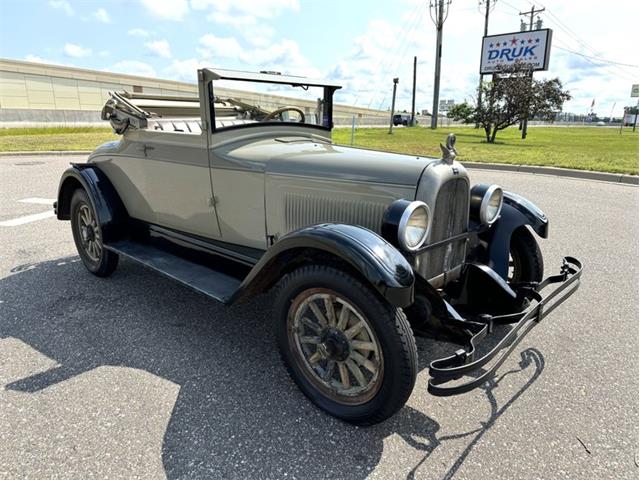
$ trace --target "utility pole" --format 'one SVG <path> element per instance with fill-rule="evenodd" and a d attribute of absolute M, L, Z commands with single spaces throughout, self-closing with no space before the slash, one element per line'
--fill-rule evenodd
<path fill-rule="evenodd" d="M 497 0 L 479 0 L 479 5 L 482 5 L 484 2 L 485 9 L 484 32 L 484 37 L 488 36 L 488 30 L 489 14 L 492 8 L 495 4 Z M 479 108 L 481 104 L 482 98 L 483 75 L 481 72 L 479 80 L 478 94 L 477 107 Z M 475 128 L 479 128 L 479 124 L 476 121 Z"/>
<path fill-rule="evenodd" d="M 531 10 L 527 12 L 520 12 L 519 15 L 522 16 L 526 16 L 528 15 L 530 17 L 529 22 L 529 31 L 533 30 L 533 27 L 534 15 L 545 11 L 545 7 L 537 10 L 536 11 L 535 6 L 532 6 Z M 540 19 L 539 22 L 539 26 L 542 26 L 542 23 Z"/>
<path fill-rule="evenodd" d="M 417 60 L 417 56 L 414 56 L 413 69 L 413 78 L 412 101 L 412 105 L 410 125 L 415 126 L 415 106 L 416 84 L 416 78 Z"/>
<path fill-rule="evenodd" d="M 438 4 L 430 3 L 429 7 L 431 19 L 436 27 L 437 33 L 436 52 L 434 80 L 434 88 L 433 103 L 431 125 L 431 129 L 436 129 L 438 121 L 439 90 L 440 86 L 440 75 L 442 51 L 442 32 L 444 23 L 448 16 L 449 10 L 449 6 L 452 0 L 434 0 Z"/>
<path fill-rule="evenodd" d="M 393 79 L 393 86 L 392 103 L 390 115 L 390 122 L 388 134 L 392 134 L 393 124 L 393 120 L 395 108 L 396 93 L 398 81 L 400 80 L 397 77 Z"/>
<path fill-rule="evenodd" d="M 519 15 L 522 16 L 529 16 L 529 31 L 533 30 L 534 15 L 545 11 L 545 8 L 543 8 L 536 10 L 534 5 L 532 5 L 531 10 L 527 12 L 520 12 Z M 524 117 L 521 123 L 521 127 L 522 133 L 521 138 L 525 140 L 527 135 L 528 119 L 528 112 L 525 112 Z M 542 20 L 538 17 L 537 25 L 536 25 L 539 30 L 542 26 Z M 533 78 L 533 71 L 529 75 L 532 80 Z M 524 23 L 523 21 L 521 24 L 521 30 Z"/>

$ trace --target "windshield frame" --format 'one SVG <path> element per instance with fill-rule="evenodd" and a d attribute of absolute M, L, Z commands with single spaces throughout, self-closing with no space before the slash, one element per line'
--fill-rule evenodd
<path fill-rule="evenodd" d="M 267 127 L 272 125 L 280 127 L 284 126 L 320 129 L 331 132 L 333 125 L 333 93 L 341 87 L 335 83 L 328 81 L 307 79 L 303 77 L 282 76 L 277 74 L 255 74 L 247 72 L 223 71 L 213 71 L 206 69 L 198 70 L 201 95 L 205 93 L 203 100 L 206 107 L 202 113 L 202 120 L 209 120 L 203 123 L 208 124 L 211 133 L 242 128 Z M 235 81 L 259 83 L 284 84 L 293 87 L 300 87 L 304 89 L 311 87 L 322 87 L 323 99 L 318 99 L 322 105 L 321 124 L 282 121 L 272 122 L 259 122 L 220 127 L 216 126 L 215 102 L 216 98 L 214 82 L 221 79 Z"/>

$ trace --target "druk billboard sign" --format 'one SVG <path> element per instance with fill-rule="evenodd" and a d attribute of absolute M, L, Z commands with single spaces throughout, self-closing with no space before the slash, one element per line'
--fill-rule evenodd
<path fill-rule="evenodd" d="M 483 37 L 480 70 L 480 74 L 491 74 L 501 67 L 510 65 L 518 61 L 527 64 L 534 71 L 548 70 L 552 33 L 550 29 L 537 30 L 488 36 Z"/>

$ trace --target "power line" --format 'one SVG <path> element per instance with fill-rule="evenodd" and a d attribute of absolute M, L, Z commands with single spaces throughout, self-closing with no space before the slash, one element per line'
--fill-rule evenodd
<path fill-rule="evenodd" d="M 405 35 L 401 35 L 402 41 L 395 43 L 392 48 L 387 49 L 381 61 L 377 65 L 376 69 L 372 76 L 373 82 L 380 82 L 379 72 L 383 65 L 385 69 L 382 77 L 386 77 L 387 72 L 390 64 L 397 56 L 399 50 L 407 39 Z M 414 9 L 411 16 L 406 19 L 400 30 L 401 34 L 413 24 L 417 22 L 417 14 L 422 11 L 422 6 L 418 4 Z M 355 99 L 352 106 L 355 106 L 360 98 L 360 93 L 368 87 L 364 86 L 355 91 Z M 378 83 L 374 83 L 374 87 L 378 87 Z M 369 107 L 373 100 L 372 98 L 369 103 Z M 371 86 L 370 84 L 366 86 Z"/>
<path fill-rule="evenodd" d="M 395 69 L 398 64 L 399 60 L 405 53 L 410 43 L 410 39 L 413 35 L 413 33 L 418 26 L 423 12 L 422 5 L 417 5 L 414 11 L 414 15 L 408 18 L 400 31 L 401 41 L 396 43 L 394 48 L 390 48 L 385 55 L 385 60 L 379 63 L 378 67 L 372 77 L 374 84 L 373 92 L 367 105 L 369 109 L 380 93 L 380 85 L 391 71 Z M 378 109 L 382 109 L 382 104 L 386 98 L 386 93 L 384 93 Z M 382 74 L 379 73 L 383 67 Z"/>
<path fill-rule="evenodd" d="M 385 72 L 384 79 L 390 70 L 396 71 L 399 66 L 400 62 L 404 60 L 405 55 L 411 45 L 411 41 L 406 41 L 403 45 L 402 49 L 399 54 L 395 56 L 395 60 Z M 404 40 L 410 39 L 413 35 L 414 31 L 419 27 L 422 21 L 425 14 L 425 10 L 421 7 L 419 14 L 414 17 L 414 22 L 407 34 Z M 387 94 L 386 90 L 382 90 L 385 92 L 382 98 L 378 107 L 378 111 L 382 109 L 382 106 L 386 99 Z M 374 96 L 369 103 L 370 106 L 375 98 Z"/>
<path fill-rule="evenodd" d="M 553 45 L 552 47 L 589 59 L 613 65 L 617 65 L 626 67 L 639 68 L 638 65 L 622 63 L 598 57 L 591 56 L 566 48 L 557 45 Z"/>
<path fill-rule="evenodd" d="M 620 76 L 630 80 L 636 80 L 636 77 L 625 70 L 620 69 L 619 71 L 613 69 L 618 68 L 614 65 L 602 64 L 592 60 L 588 57 L 584 57 L 584 59 L 595 67 L 605 70 L 608 74 Z M 566 50 L 571 50 L 566 47 L 557 46 L 557 43 L 565 43 L 556 39 L 552 48 L 558 48 Z"/>
<path fill-rule="evenodd" d="M 594 54 L 595 57 L 600 57 L 601 53 L 585 41 L 581 39 L 577 33 L 573 30 L 555 14 L 551 11 L 548 8 L 544 16 L 550 21 L 560 28 L 562 30 L 573 40 L 577 43 L 580 48 L 587 50 Z M 608 62 L 611 66 L 611 67 L 617 74 L 626 76 L 633 75 L 635 80 L 635 74 L 631 73 L 624 69 L 622 65 L 618 65 L 620 62 Z M 529 0 L 526 0 L 531 4 L 533 3 Z"/>
<path fill-rule="evenodd" d="M 517 12 L 519 12 L 519 8 L 516 7 L 508 2 L 504 0 L 501 0 L 501 3 L 504 4 L 509 7 L 513 10 Z"/>

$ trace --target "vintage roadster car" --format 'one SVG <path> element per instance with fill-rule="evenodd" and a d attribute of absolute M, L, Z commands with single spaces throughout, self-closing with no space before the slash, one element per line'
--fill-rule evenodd
<path fill-rule="evenodd" d="M 62 175 L 55 209 L 59 220 L 70 220 L 73 237 L 83 264 L 95 275 L 105 277 L 113 273 L 121 256 L 134 260 L 227 305 L 273 289 L 273 328 L 283 362 L 300 389 L 320 408 L 353 424 L 370 425 L 387 419 L 402 407 L 413 391 L 418 366 L 414 334 L 446 338 L 466 347 L 430 364 L 429 392 L 441 396 L 464 393 L 488 381 L 527 332 L 577 289 L 582 268 L 578 260 L 566 256 L 557 274 L 543 279 L 543 259 L 533 234 L 547 238 L 549 221 L 543 212 L 523 197 L 489 184 L 470 185 L 465 167 L 455 160 L 455 137 L 449 136 L 441 158 L 429 158 L 334 145 L 331 140 L 333 96 L 339 84 L 283 75 L 199 69 L 199 97 L 166 97 L 137 93 L 112 93 L 101 114 L 123 138 L 98 147 L 86 163 L 74 164 Z M 250 83 L 259 91 L 251 97 L 225 97 L 216 93 L 235 83 Z M 481 341 L 501 323 L 502 335 L 479 355 Z M 298 98 L 312 89 L 322 94 L 310 101 Z M 286 88 L 292 89 L 289 97 L 273 96 Z"/>

